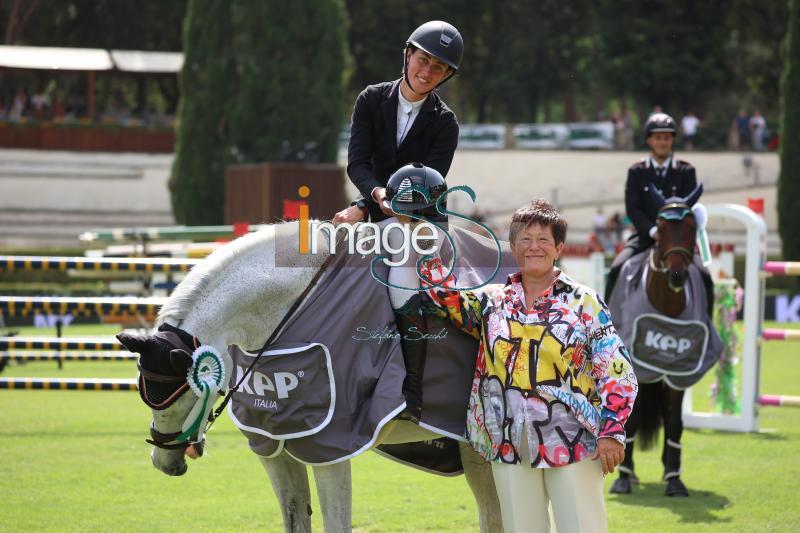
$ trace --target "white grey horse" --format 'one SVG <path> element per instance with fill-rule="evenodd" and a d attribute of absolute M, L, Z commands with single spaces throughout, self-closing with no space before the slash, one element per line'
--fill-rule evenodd
<path fill-rule="evenodd" d="M 227 377 L 231 375 L 233 365 L 227 346 L 236 345 L 245 350 L 258 351 L 318 270 L 326 257 L 325 253 L 301 255 L 298 251 L 298 222 L 276 225 L 240 238 L 219 248 L 191 271 L 166 302 L 158 315 L 158 324 L 166 323 L 202 340 L 203 344 L 215 347 L 223 359 Z M 156 358 L 155 364 L 162 374 L 174 374 L 172 389 L 179 389 L 170 398 L 160 398 L 170 407 L 154 409 L 151 430 L 154 442 L 179 433 L 198 397 L 191 393 L 183 394 L 178 384 L 191 361 L 183 361 L 151 336 L 121 334 L 120 339 L 128 348 L 142 354 L 140 366 L 145 366 L 145 356 Z M 279 500 L 286 532 L 311 532 L 309 483 L 306 466 L 284 452 L 273 458 L 260 458 Z M 326 532 L 350 531 L 352 498 L 350 460 L 333 464 L 313 467 Z M 501 516 L 490 467 L 468 444 L 460 443 L 460 453 L 468 483 L 477 501 L 481 532 L 502 531 Z M 153 465 L 168 475 L 181 475 L 188 470 L 184 455 L 197 456 L 197 446 L 154 447 L 151 454 Z M 392 421 L 383 427 L 375 445 L 430 440 L 441 436 L 408 422 Z M 144 370 L 142 376 L 156 377 L 157 372 Z"/>

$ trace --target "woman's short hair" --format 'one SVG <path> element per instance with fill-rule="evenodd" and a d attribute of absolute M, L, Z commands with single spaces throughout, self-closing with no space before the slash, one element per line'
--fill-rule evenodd
<path fill-rule="evenodd" d="M 532 201 L 529 205 L 521 207 L 513 214 L 509 231 L 509 241 L 513 243 L 518 233 L 522 230 L 533 224 L 537 224 L 545 227 L 550 227 L 556 244 L 557 245 L 565 242 L 567 230 L 567 221 L 555 207 L 544 199 L 540 198 Z"/>

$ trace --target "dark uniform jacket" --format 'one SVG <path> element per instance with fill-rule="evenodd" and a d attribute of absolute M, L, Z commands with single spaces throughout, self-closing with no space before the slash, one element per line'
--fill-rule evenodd
<path fill-rule="evenodd" d="M 649 235 L 649 230 L 655 225 L 658 212 L 658 207 L 649 192 L 649 187 L 655 185 L 665 198 L 676 196 L 684 197 L 693 191 L 697 184 L 695 169 L 692 165 L 684 161 L 672 158 L 665 177 L 658 177 L 649 157 L 644 160 L 633 165 L 629 169 L 625 189 L 625 197 L 626 211 L 636 230 L 636 235 L 632 237 L 628 245 L 633 245 L 633 238 L 638 239 L 634 247 L 638 250 L 643 250 L 651 246 L 655 242 Z"/>
<path fill-rule="evenodd" d="M 398 147 L 396 140 L 399 80 L 369 86 L 360 93 L 356 100 L 352 117 L 351 134 L 348 149 L 348 161 L 347 172 L 350 179 L 369 202 L 370 217 L 374 222 L 387 218 L 380 210 L 370 194 L 375 187 L 385 187 L 391 174 L 404 165 L 414 162 L 419 162 L 435 169 L 445 177 L 450 167 L 458 141 L 459 129 L 455 115 L 434 91 L 428 95 L 409 131 Z"/>

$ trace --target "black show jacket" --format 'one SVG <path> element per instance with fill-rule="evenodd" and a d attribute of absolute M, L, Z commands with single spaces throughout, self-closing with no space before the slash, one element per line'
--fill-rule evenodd
<path fill-rule="evenodd" d="M 352 182 L 369 202 L 370 218 L 375 222 L 386 218 L 370 194 L 375 187 L 385 187 L 391 174 L 404 165 L 417 161 L 435 169 L 445 176 L 449 170 L 458 141 L 459 126 L 455 115 L 434 91 L 428 95 L 410 129 L 398 147 L 396 142 L 397 132 L 398 97 L 400 80 L 367 86 L 357 97 L 354 107 L 348 153 L 347 173 Z"/>

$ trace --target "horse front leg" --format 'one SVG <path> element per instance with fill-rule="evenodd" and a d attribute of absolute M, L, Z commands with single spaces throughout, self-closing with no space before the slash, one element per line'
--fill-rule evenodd
<path fill-rule="evenodd" d="M 281 453 L 276 458 L 259 458 L 269 477 L 274 491 L 277 497 L 282 513 L 285 531 L 289 533 L 311 533 L 311 499 L 306 466 L 298 462 L 285 453 Z"/>
<path fill-rule="evenodd" d="M 466 478 L 476 500 L 478 508 L 480 529 L 481 533 L 502 533 L 503 529 L 501 512 L 490 464 L 483 459 L 468 443 L 459 442 L 460 455 Z"/>
<path fill-rule="evenodd" d="M 327 533 L 351 532 L 352 528 L 352 489 L 350 460 L 330 465 L 313 467 L 315 482 L 323 516 L 324 530 Z"/>
<path fill-rule="evenodd" d="M 688 490 L 680 479 L 681 465 L 681 438 L 683 429 L 682 416 L 682 403 L 685 391 L 673 389 L 664 385 L 664 410 L 662 414 L 664 422 L 664 443 L 662 455 L 662 462 L 664 466 L 664 479 L 667 483 L 665 494 L 669 496 L 688 496 Z"/>

